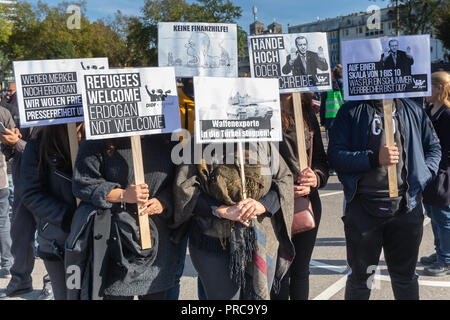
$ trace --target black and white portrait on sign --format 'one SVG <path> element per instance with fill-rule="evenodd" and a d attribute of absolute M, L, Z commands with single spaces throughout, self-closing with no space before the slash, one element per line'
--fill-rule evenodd
<path fill-rule="evenodd" d="M 196 102 L 195 114 L 197 143 L 221 142 L 268 141 L 281 141 L 281 121 L 278 84 L 277 79 L 227 78 L 194 77 L 194 83 Z"/>
<path fill-rule="evenodd" d="M 303 34 L 275 34 L 255 36 L 249 37 L 249 44 L 250 66 L 252 77 L 263 78 L 279 78 L 280 93 L 289 93 L 299 91 L 325 91 L 331 89 L 331 71 L 328 53 L 328 46 L 326 33 L 305 33 Z"/>
<path fill-rule="evenodd" d="M 325 57 L 324 51 L 322 47 L 318 47 L 317 53 L 308 49 L 308 39 L 304 36 L 298 36 L 295 40 L 295 49 L 293 46 L 291 49 L 291 53 L 287 55 L 287 60 L 286 64 L 282 67 L 283 74 L 287 75 L 291 74 L 295 76 L 310 75 L 316 75 L 318 69 L 322 71 L 327 71 L 329 66 L 327 61 Z"/>
<path fill-rule="evenodd" d="M 210 76 L 237 77 L 238 64 L 237 61 L 237 28 L 235 24 L 197 23 L 178 23 L 158 23 L 158 62 L 159 66 L 166 66 L 175 67 L 176 77 Z"/>
<path fill-rule="evenodd" d="M 342 41 L 342 51 L 344 84 L 344 99 L 349 100 L 367 100 L 371 99 L 421 97 L 431 95 L 430 80 L 431 82 L 430 42 L 429 35 L 414 35 L 397 37 L 360 40 Z"/>
<path fill-rule="evenodd" d="M 411 75 L 411 67 L 414 63 L 414 59 L 412 55 L 410 46 L 407 46 L 406 51 L 399 50 L 399 43 L 398 39 L 392 39 L 388 41 L 388 45 L 384 52 L 382 53 L 380 62 L 383 69 L 400 69 L 403 76 L 404 75 Z"/>

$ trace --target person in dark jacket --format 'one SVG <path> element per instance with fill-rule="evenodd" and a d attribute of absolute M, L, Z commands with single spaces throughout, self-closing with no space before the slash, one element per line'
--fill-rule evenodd
<path fill-rule="evenodd" d="M 92 254 L 94 261 L 100 261 L 102 272 L 99 279 L 90 280 L 89 286 L 99 282 L 101 288 L 85 298 L 102 298 L 108 300 L 129 300 L 137 296 L 144 300 L 165 300 L 166 291 L 173 286 L 178 256 L 178 250 L 170 240 L 170 233 L 167 220 L 171 217 L 173 204 L 171 191 L 174 172 L 174 167 L 171 160 L 170 139 L 165 135 L 143 136 L 142 141 L 143 165 L 146 184 L 134 185 L 133 161 L 130 138 L 124 138 L 83 142 L 80 146 L 74 169 L 73 186 L 73 194 L 82 201 L 71 223 L 75 226 L 85 223 L 79 220 L 79 210 L 84 210 L 83 202 L 95 208 L 110 222 L 111 228 L 106 239 L 101 240 L 102 236 L 94 237 L 88 247 L 93 249 Z M 141 250 L 137 213 L 139 205 L 143 209 L 142 214 L 148 214 L 152 240 L 152 249 Z M 96 250 L 98 240 L 105 241 L 107 249 L 100 254 Z"/>
<path fill-rule="evenodd" d="M 44 126 L 35 139 L 28 142 L 22 157 L 21 167 L 22 193 L 22 201 L 24 205 L 35 217 L 38 235 L 38 254 L 43 260 L 51 281 L 55 300 L 66 300 L 66 288 L 64 258 L 64 244 L 70 230 L 71 220 L 76 207 L 76 201 L 72 193 L 72 166 L 68 135 L 66 125 Z M 82 127 L 81 123 L 78 128 Z"/>
<path fill-rule="evenodd" d="M 426 211 L 431 220 L 435 241 L 435 246 L 436 252 L 429 257 L 422 258 L 421 261 L 426 266 L 424 270 L 427 275 L 436 276 L 441 276 L 450 274 L 450 75 L 446 72 L 434 72 L 431 77 L 432 85 L 432 96 L 426 98 L 429 103 L 427 111 L 439 138 L 442 150 L 442 158 L 440 162 L 438 174 L 432 182 L 427 187 L 424 193 L 424 202 Z"/>
<path fill-rule="evenodd" d="M 393 109 L 394 133 L 396 146 L 388 148 L 385 144 L 385 137 L 383 115 L 383 106 L 380 100 L 346 102 L 341 108 L 331 129 L 328 157 L 331 166 L 337 171 L 339 179 L 343 183 L 346 203 L 343 220 L 345 229 L 347 252 L 347 261 L 350 268 L 345 293 L 345 299 L 368 299 L 370 295 L 371 283 L 369 279 L 374 273 L 383 248 L 392 284 L 395 299 L 419 299 L 418 277 L 415 272 L 419 248 L 423 232 L 422 192 L 429 181 L 436 176 L 441 155 L 440 145 L 429 119 L 422 108 L 409 99 L 394 99 Z M 394 198 L 389 197 L 387 166 L 396 165 L 399 196 Z"/>
<path fill-rule="evenodd" d="M 312 148 L 312 162 L 311 167 L 300 172 L 299 167 L 295 122 L 293 114 L 292 95 L 281 95 L 281 105 L 283 132 L 283 140 L 280 145 L 280 154 L 288 165 L 293 174 L 295 186 L 294 187 L 294 197 L 309 195 L 313 210 L 316 227 L 312 230 L 300 233 L 292 236 L 292 242 L 294 243 L 296 254 L 287 276 L 282 280 L 280 295 L 272 295 L 272 299 L 308 300 L 309 294 L 309 266 L 316 239 L 321 217 L 322 208 L 318 190 L 326 186 L 329 175 L 329 168 L 327 159 L 322 140 L 320 127 L 311 105 L 311 95 L 305 92 L 302 96 L 302 108 L 305 127 L 306 148 L 307 156 Z M 309 140 L 309 133 L 313 131 L 313 140 Z"/>
<path fill-rule="evenodd" d="M 12 209 L 11 232 L 11 238 L 12 242 L 11 251 L 14 258 L 14 263 L 10 270 L 12 277 L 4 291 L 0 293 L 0 298 L 5 298 L 32 291 L 32 279 L 31 275 L 34 267 L 35 257 L 35 248 L 34 243 L 35 239 L 36 225 L 33 216 L 23 205 L 21 201 L 21 190 L 20 177 L 21 173 L 20 166 L 22 154 L 28 141 L 37 134 L 39 128 L 24 128 L 18 129 L 17 127 L 10 130 L 6 128 L 5 133 L 0 133 L 1 149 L 7 161 L 11 160 L 12 166 L 12 177 L 14 188 L 14 201 Z M 13 101 L 10 95 L 8 99 L 12 103 Z M 17 109 L 17 104 L 13 106 Z M 19 126 L 18 121 L 15 126 Z M 44 288 L 43 292 L 48 289 Z"/>

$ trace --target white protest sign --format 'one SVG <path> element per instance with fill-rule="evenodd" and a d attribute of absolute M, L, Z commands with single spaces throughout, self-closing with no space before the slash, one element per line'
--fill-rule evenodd
<path fill-rule="evenodd" d="M 422 97 L 431 95 L 431 78 L 430 45 L 429 35 L 416 35 L 412 36 L 390 37 L 373 39 L 342 41 L 343 74 L 344 78 L 344 99 L 349 100 L 362 100 L 396 98 Z"/>
<path fill-rule="evenodd" d="M 99 72 L 81 72 L 82 79 L 81 83 L 83 94 L 83 105 L 85 116 L 86 139 L 99 139 L 136 136 L 141 135 L 168 133 L 181 129 L 177 91 L 174 72 L 174 68 L 137 68 L 135 69 L 118 69 Z"/>
<path fill-rule="evenodd" d="M 196 143 L 215 143 L 238 142 L 267 141 L 282 141 L 282 135 L 280 105 L 278 83 L 278 79 L 234 78 L 194 77 L 194 87 L 196 100 L 195 117 L 195 125 Z"/>
<path fill-rule="evenodd" d="M 280 93 L 286 93 L 310 91 L 326 91 L 331 89 L 331 70 L 328 52 L 328 46 L 326 33 L 303 33 L 301 34 L 275 34 L 255 36 L 249 36 L 248 41 L 250 64 L 250 68 L 252 77 L 261 78 L 275 78 L 279 79 L 279 83 Z"/>
<path fill-rule="evenodd" d="M 201 23 L 165 22 L 163 23 L 158 23 L 158 64 L 160 67 L 171 66 L 175 68 L 175 73 L 177 77 L 207 76 L 211 77 L 238 77 L 237 24 L 208 23 Z"/>
<path fill-rule="evenodd" d="M 81 97 L 81 90 L 77 86 L 78 78 L 77 71 L 86 70 L 103 70 L 109 67 L 107 58 L 88 58 L 82 59 L 39 60 L 33 61 L 17 61 L 13 63 L 17 89 L 18 104 L 20 119 L 20 123 L 22 127 L 53 125 L 83 121 L 83 111 Z"/>

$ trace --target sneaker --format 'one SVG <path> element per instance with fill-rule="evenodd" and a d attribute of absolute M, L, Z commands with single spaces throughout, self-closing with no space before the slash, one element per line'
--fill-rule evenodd
<path fill-rule="evenodd" d="M 442 262 L 437 262 L 431 266 L 425 267 L 424 272 L 426 275 L 433 276 L 444 276 L 450 274 L 450 264 L 449 264 Z"/>
<path fill-rule="evenodd" d="M 11 274 L 9 269 L 2 268 L 1 270 L 0 268 L 0 278 L 4 278 L 9 279 L 11 278 Z"/>
<path fill-rule="evenodd" d="M 54 297 L 52 289 L 44 287 L 41 292 L 37 299 L 38 300 L 54 300 Z"/>
<path fill-rule="evenodd" d="M 0 299 L 7 299 L 7 298 L 19 296 L 30 292 L 34 290 L 33 289 L 30 285 L 30 287 L 23 287 L 15 285 L 8 285 L 8 287 L 1 292 L 0 293 Z"/>
<path fill-rule="evenodd" d="M 436 253 L 434 253 L 429 256 L 425 256 L 420 258 L 420 263 L 425 266 L 428 266 L 433 264 L 437 262 L 437 257 Z"/>

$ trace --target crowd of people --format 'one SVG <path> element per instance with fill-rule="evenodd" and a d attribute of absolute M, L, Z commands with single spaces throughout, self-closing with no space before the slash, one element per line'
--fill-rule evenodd
<path fill-rule="evenodd" d="M 223 152 L 212 152 L 212 157 L 175 165 L 171 158 L 173 148 L 179 143 L 193 147 L 193 140 L 185 137 L 176 141 L 165 135 L 146 136 L 141 138 L 145 183 L 136 185 L 130 139 L 124 138 L 89 141 L 84 139 L 83 123 L 77 124 L 79 147 L 76 162 L 72 165 L 66 125 L 21 128 L 14 83 L 10 84 L 0 104 L 0 120 L 4 126 L 0 131 L 0 230 L 1 278 L 11 278 L 0 298 L 12 297 L 32 290 L 32 274 L 35 258 L 35 237 L 37 242 L 37 255 L 44 261 L 55 299 L 155 300 L 178 299 L 187 248 L 198 275 L 198 299 L 227 300 L 252 299 L 305 300 L 309 298 L 309 267 L 322 215 L 322 207 L 318 190 L 326 186 L 330 174 L 337 174 L 344 188 L 345 195 L 343 217 L 349 272 L 345 293 L 345 299 L 369 299 L 370 292 L 368 267 L 378 264 L 383 248 L 395 299 L 419 299 L 418 277 L 415 271 L 423 232 L 424 211 L 431 218 L 436 253 L 421 259 L 429 276 L 450 275 L 450 182 L 449 171 L 450 149 L 450 75 L 443 71 L 432 74 L 432 96 L 427 98 L 426 108 L 409 99 L 394 99 L 395 146 L 386 146 L 382 103 L 378 100 L 344 102 L 342 91 L 342 67 L 334 68 L 332 90 L 322 93 L 320 125 L 316 115 L 313 93 L 302 93 L 306 153 L 311 155 L 311 162 L 306 169 L 300 171 L 293 98 L 289 93 L 280 95 L 283 139 L 279 146 L 260 142 L 262 161 L 252 162 L 250 146 L 244 147 L 245 163 L 240 164 L 238 148 L 222 145 Z M 180 79 L 179 91 L 181 126 L 192 134 L 194 130 L 195 99 L 192 79 Z M 294 199 L 309 196 L 316 227 L 293 235 Z M 144 250 L 140 245 L 139 214 L 148 215 L 152 247 Z M 388 168 L 396 164 L 398 197 L 389 197 Z M 279 165 L 268 172 L 266 165 L 276 156 Z M 323 147 L 321 124 L 327 132 L 328 148 Z M 203 145 L 201 150 L 213 150 L 217 146 Z M 244 171 L 246 184 L 241 184 Z"/>

